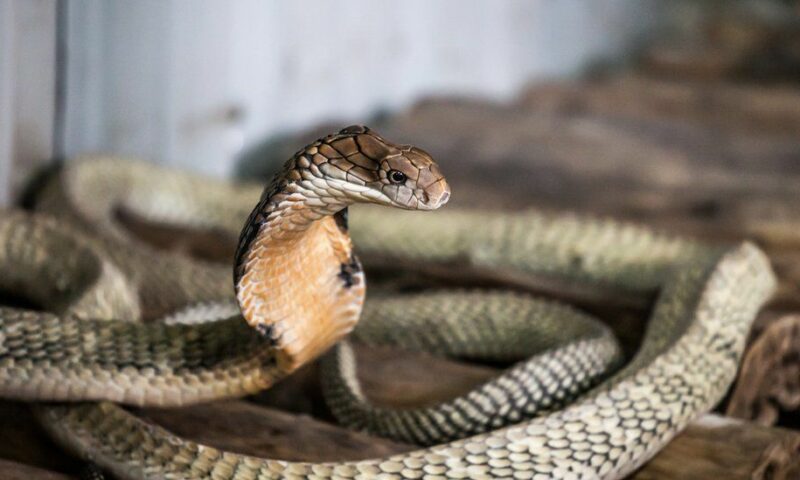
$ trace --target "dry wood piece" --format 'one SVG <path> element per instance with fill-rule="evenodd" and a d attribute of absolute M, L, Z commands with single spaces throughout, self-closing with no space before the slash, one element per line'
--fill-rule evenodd
<path fill-rule="evenodd" d="M 790 438 L 786 438 L 782 441 L 774 443 L 764 451 L 752 475 L 752 480 L 795 480 L 800 478 L 800 437 L 796 437 Z"/>
<path fill-rule="evenodd" d="M 796 88 L 786 87 L 678 80 L 669 80 L 638 74 L 626 74 L 588 81 L 558 82 L 534 86 L 522 96 L 520 103 L 533 111 L 553 111 L 567 114 L 592 113 L 608 116 L 617 116 L 657 122 L 685 122 L 719 132 L 747 132 L 753 135 L 774 134 L 790 135 L 800 133 L 800 93 Z"/>
<path fill-rule="evenodd" d="M 798 471 L 798 446 L 800 442 L 800 435 L 789 430 L 759 426 L 716 415 L 705 415 L 693 423 L 641 469 L 629 478 L 637 480 L 708 480 L 713 479 L 740 480 L 796 480 L 798 476 L 786 476 Z"/>
<path fill-rule="evenodd" d="M 790 411 L 800 408 L 800 315 L 790 315 L 771 322 L 751 345 L 744 359 L 736 386 L 727 409 L 727 414 L 734 417 L 755 421 L 764 425 L 771 425 L 775 423 L 781 410 Z"/>
<path fill-rule="evenodd" d="M 176 409 L 148 409 L 143 412 L 144 416 L 178 434 L 209 445 L 247 454 L 287 460 L 302 460 L 320 462 L 348 459 L 352 460 L 386 456 L 415 449 L 414 447 L 348 430 L 304 415 L 295 415 L 241 401 L 225 401 Z"/>

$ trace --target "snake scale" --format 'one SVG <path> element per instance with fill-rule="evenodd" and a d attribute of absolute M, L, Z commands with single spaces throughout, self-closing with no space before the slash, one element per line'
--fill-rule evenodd
<path fill-rule="evenodd" d="M 533 211 L 509 214 L 455 210 L 421 214 L 374 207 L 356 209 L 348 222 L 347 207 L 355 203 L 375 203 L 406 209 L 433 210 L 448 200 L 449 188 L 433 160 L 419 148 L 392 144 L 365 127 L 350 127 L 299 150 L 260 196 L 258 187 L 216 182 L 165 169 L 108 158 L 89 158 L 71 163 L 45 193 L 38 207 L 49 215 L 7 212 L 0 217 L 0 289 L 27 297 L 48 312 L 0 307 L 0 396 L 33 401 L 42 424 L 61 444 L 120 478 L 233 479 L 310 478 L 421 478 L 614 479 L 623 477 L 649 459 L 695 417 L 716 405 L 732 382 L 750 324 L 776 284 L 766 256 L 753 245 L 711 246 L 608 220 L 549 215 Z M 405 299 L 379 297 L 366 303 L 353 335 L 366 342 L 389 343 L 442 354 L 484 359 L 530 357 L 474 391 L 439 405 L 409 411 L 371 406 L 358 387 L 352 353 L 341 339 L 357 324 L 364 296 L 364 276 L 349 243 L 351 234 L 360 254 L 435 265 L 461 264 L 549 278 L 584 287 L 658 293 L 642 343 L 634 357 L 609 377 L 602 370 L 619 362 L 619 351 L 608 331 L 574 309 L 506 292 L 436 292 Z M 252 393 L 267 387 L 335 344 L 322 369 L 333 409 L 343 421 L 355 427 L 431 445 L 416 451 L 373 460 L 315 464 L 258 458 L 223 451 L 180 438 L 115 404 L 173 406 Z M 231 289 L 230 268 L 158 251 L 129 236 L 113 214 L 121 207 L 158 222 L 241 233 Z M 242 312 L 216 320 L 200 318 L 229 311 L 234 294 Z M 190 306 L 163 322 L 141 322 L 142 317 L 157 318 Z M 565 343 L 564 337 L 578 334 L 580 339 Z"/>

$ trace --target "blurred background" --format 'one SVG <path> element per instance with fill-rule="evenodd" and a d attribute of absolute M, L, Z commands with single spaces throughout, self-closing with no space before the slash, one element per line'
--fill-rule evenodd
<path fill-rule="evenodd" d="M 407 139 L 433 149 L 448 139 L 448 130 L 485 108 L 518 126 L 545 110 L 605 109 L 602 125 L 582 125 L 601 137 L 609 134 L 608 115 L 683 102 L 682 106 L 665 106 L 672 116 L 693 108 L 698 115 L 710 115 L 694 96 L 726 95 L 733 115 L 749 116 L 742 102 L 759 103 L 761 115 L 780 115 L 797 107 L 771 98 L 743 100 L 708 86 L 708 81 L 752 81 L 759 85 L 796 82 L 800 61 L 796 1 L 533 0 L 411 1 L 284 2 L 200 0 L 159 1 L 85 0 L 0 0 L 2 31 L 0 39 L 0 200 L 11 203 L 36 167 L 92 151 L 128 155 L 222 177 L 247 174 L 264 169 L 264 157 L 281 137 L 325 124 L 333 128 L 354 122 L 371 123 L 407 118 Z M 473 127 L 472 148 L 502 150 L 487 154 L 496 162 L 512 153 L 538 160 L 549 142 L 536 142 L 537 153 L 501 140 L 488 143 L 476 139 L 502 129 L 488 118 Z M 571 85 L 575 92 L 541 89 L 541 84 L 591 78 L 625 71 L 645 75 L 597 86 Z M 651 80 L 655 78 L 682 81 L 665 85 Z M 593 163 L 597 160 L 585 155 L 574 160 Z M 432 106 L 421 102 L 426 99 L 444 103 Z M 425 121 L 434 111 L 443 117 Z"/>
<path fill-rule="evenodd" d="M 789 239 L 795 211 L 791 202 L 800 191 L 800 5 L 789 0 L 593 0 L 349 1 L 332 4 L 324 1 L 272 2 L 253 0 L 0 0 L 0 206 L 17 203 L 35 190 L 37 173 L 86 153 L 125 155 L 221 178 L 264 178 L 304 143 L 351 123 L 366 123 L 396 141 L 416 144 L 434 154 L 454 187 L 453 205 L 512 208 L 531 207 L 583 210 L 714 234 L 724 231 Z"/>
<path fill-rule="evenodd" d="M 0 207 L 31 203 L 43 174 L 87 153 L 107 153 L 145 160 L 220 178 L 263 179 L 303 144 L 353 123 L 366 123 L 394 142 L 416 144 L 437 158 L 452 187 L 451 207 L 565 210 L 632 220 L 672 232 L 717 241 L 754 240 L 767 251 L 781 280 L 778 294 L 756 323 L 736 386 L 717 412 L 770 426 L 800 428 L 800 155 L 800 0 L 551 0 L 327 1 L 193 0 L 0 0 Z M 737 438 L 682 444 L 639 478 L 799 478 L 800 436 L 777 428 L 746 427 Z M 50 458 L 53 447 L 45 443 L 37 458 L 7 441 L 0 458 L 67 471 Z M 302 413 L 315 412 L 291 386 L 264 404 Z M 392 379 L 387 391 L 411 390 L 396 371 L 397 357 L 392 353 L 374 379 Z M 624 342 L 643 324 L 613 313 L 611 322 Z M 23 414 L 4 414 L 13 435 L 34 422 Z M 176 428 L 207 423 L 171 413 L 160 418 Z M 735 462 L 750 462 L 740 477 L 726 476 Z M 239 425 L 260 425 L 254 435 L 277 434 L 267 426 L 242 420 Z M 763 476 L 745 475 L 765 455 Z M 773 463 L 768 454 L 776 444 L 784 462 Z M 265 443 L 292 445 L 285 435 Z M 694 455 L 703 460 L 698 468 L 684 460 Z"/>

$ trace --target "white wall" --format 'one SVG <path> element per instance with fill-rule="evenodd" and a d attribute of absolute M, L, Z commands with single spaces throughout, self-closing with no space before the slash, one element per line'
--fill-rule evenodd
<path fill-rule="evenodd" d="M 56 107 L 56 34 L 57 4 L 51 0 L 0 0 L 0 206 L 10 204 L 20 192 L 37 168 L 50 162 L 54 154 L 54 127 Z"/>
<path fill-rule="evenodd" d="M 316 0 L 285 2 L 254 0 L 137 0 L 67 0 L 67 86 L 64 149 L 68 156 L 92 150 L 134 155 L 218 175 L 230 174 L 238 150 L 271 134 L 298 129 L 322 120 L 361 121 L 379 109 L 404 107 L 424 94 L 472 94 L 508 99 L 528 80 L 574 73 L 596 59 L 620 54 L 653 25 L 655 0 L 504 0 L 388 1 L 362 0 L 335 2 Z M 232 110 L 242 112 L 241 116 L 227 114 Z"/>

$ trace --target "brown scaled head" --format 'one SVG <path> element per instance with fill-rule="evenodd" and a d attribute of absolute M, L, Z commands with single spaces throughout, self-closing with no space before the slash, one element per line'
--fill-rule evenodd
<path fill-rule="evenodd" d="M 350 126 L 309 146 L 296 157 L 295 165 L 305 171 L 301 177 L 312 176 L 326 181 L 329 196 L 346 196 L 349 202 L 367 202 L 413 210 L 433 210 L 445 204 L 450 197 L 450 189 L 438 166 L 426 152 L 414 146 L 393 144 L 365 126 Z M 314 183 L 319 188 L 320 182 Z"/>

